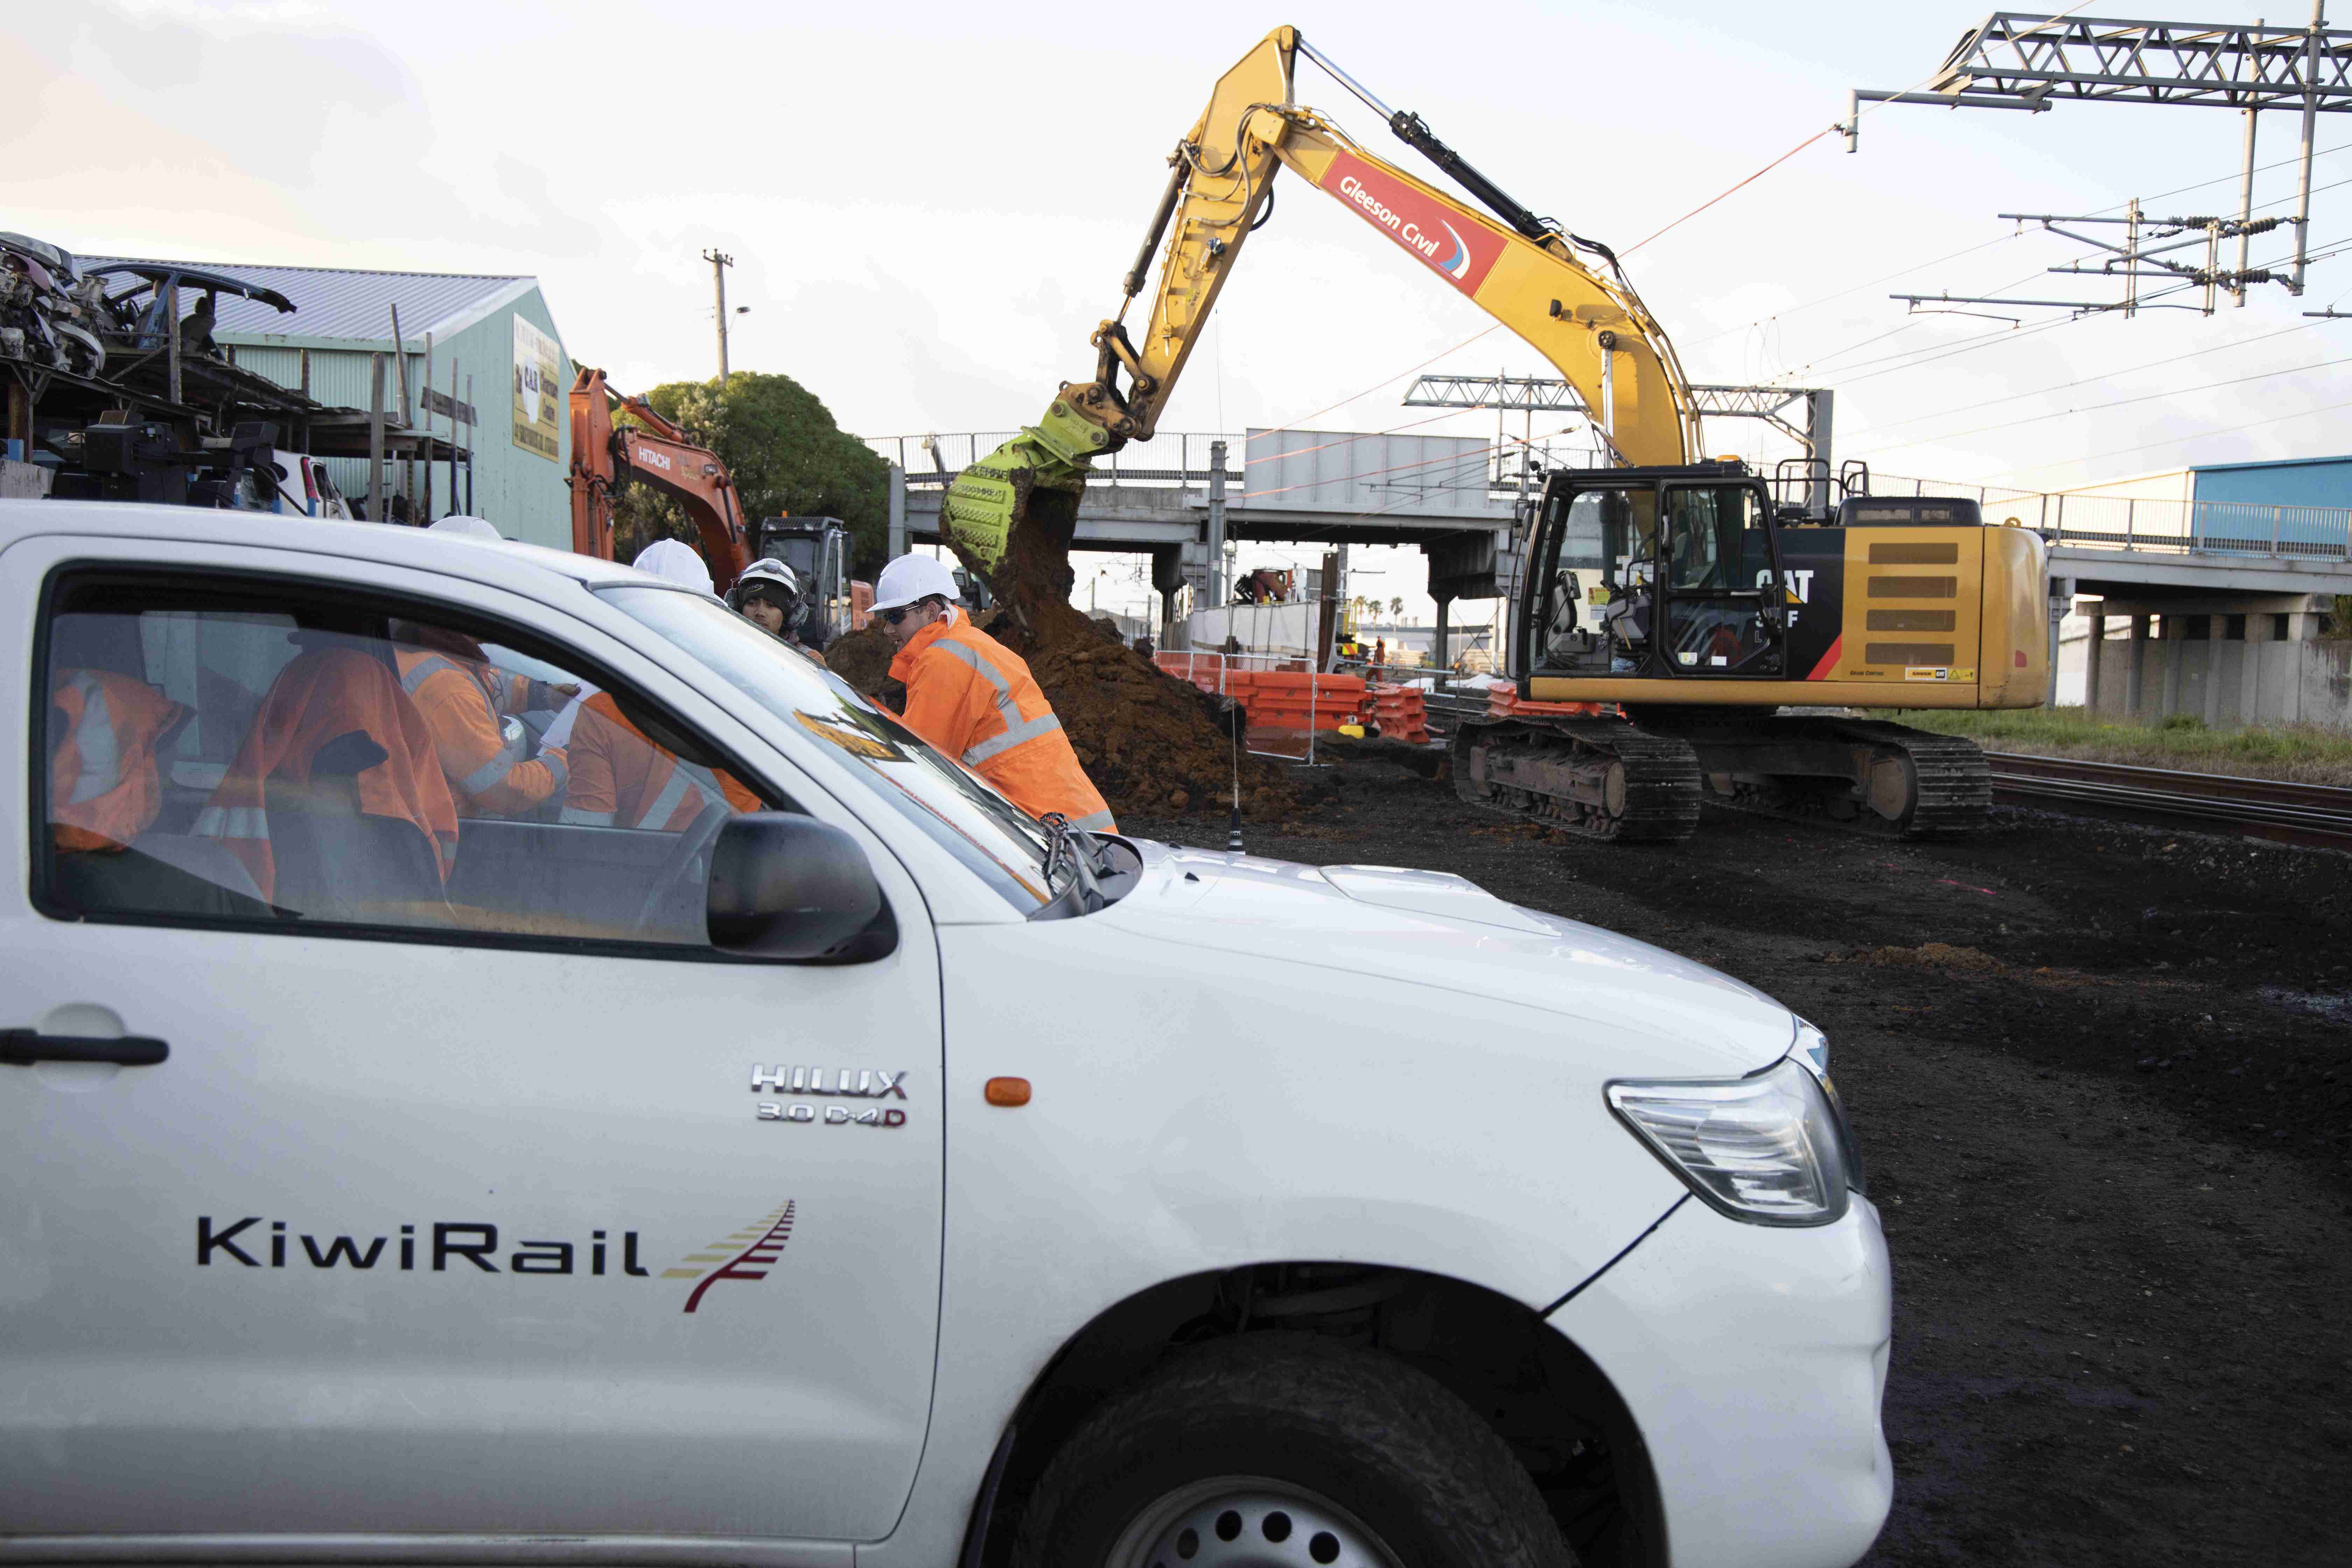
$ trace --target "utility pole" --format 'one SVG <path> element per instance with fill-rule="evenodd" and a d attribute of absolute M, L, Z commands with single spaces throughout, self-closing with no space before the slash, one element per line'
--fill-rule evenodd
<path fill-rule="evenodd" d="M 729 375 L 728 319 L 724 276 L 725 268 L 734 264 L 732 258 L 712 247 L 701 253 L 704 259 L 713 266 L 716 309 L 719 380 L 723 385 Z"/>

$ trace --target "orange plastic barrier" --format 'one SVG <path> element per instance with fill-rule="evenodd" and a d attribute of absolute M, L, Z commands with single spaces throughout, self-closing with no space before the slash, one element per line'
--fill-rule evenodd
<path fill-rule="evenodd" d="M 1596 702 L 1559 702 L 1519 700 L 1513 685 L 1498 685 L 1489 689 L 1488 717 L 1493 718 L 1550 716 L 1594 716 L 1603 711 L 1603 705 Z"/>
<path fill-rule="evenodd" d="M 1251 725 L 1296 730 L 1334 731 L 1359 717 L 1366 703 L 1366 683 L 1361 677 L 1315 674 L 1287 671 L 1257 671 L 1250 689 L 1242 696 Z"/>
<path fill-rule="evenodd" d="M 1382 736 L 1418 744 L 1427 742 L 1430 737 L 1426 725 L 1426 705 L 1422 689 L 1396 684 L 1374 683 L 1368 688 L 1373 718 Z"/>

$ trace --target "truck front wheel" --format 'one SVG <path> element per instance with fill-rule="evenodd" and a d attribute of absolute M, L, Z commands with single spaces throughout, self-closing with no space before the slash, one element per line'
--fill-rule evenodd
<path fill-rule="evenodd" d="M 1099 1410 L 1057 1450 L 1024 1513 L 1013 1553 L 1019 1568 L 1572 1568 L 1576 1562 L 1525 1471 L 1498 1436 L 1459 1399 L 1428 1376 L 1377 1352 L 1336 1349 L 1302 1333 L 1261 1333 L 1195 1349 Z"/>

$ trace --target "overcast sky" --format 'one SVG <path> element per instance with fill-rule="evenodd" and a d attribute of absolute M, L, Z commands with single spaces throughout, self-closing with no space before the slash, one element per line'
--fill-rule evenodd
<path fill-rule="evenodd" d="M 964 4 L 539 6 L 79 0 L 15 8 L 0 60 L 18 109 L 0 129 L 12 196 L 5 225 L 90 254 L 537 275 L 572 354 L 631 387 L 714 372 L 707 247 L 733 254 L 734 365 L 792 374 L 863 436 L 1006 429 L 1034 417 L 1058 381 L 1091 374 L 1086 333 L 1108 312 L 1164 177 L 1163 158 L 1219 75 L 1275 22 L 1289 20 L 1392 106 L 1410 109 L 1526 205 L 1624 249 L 1845 113 L 1847 88 L 1914 85 L 1983 12 L 1936 4 L 1316 4 L 1061 13 Z M 2042 489 L 2202 462 L 2345 451 L 2350 400 L 2340 364 L 2212 388 L 2208 384 L 2352 357 L 2352 323 L 2302 318 L 2352 293 L 2352 255 L 2317 266 L 2305 300 L 2271 285 L 2246 309 L 2063 321 L 2048 310 L 1907 317 L 1890 288 L 2051 299 L 2115 299 L 2116 284 L 2046 274 L 2083 247 L 2001 221 L 1999 212 L 2094 213 L 2140 195 L 2156 213 L 2234 212 L 2242 119 L 2223 110 L 2068 106 L 2040 115 L 1887 106 L 1864 120 L 1858 155 L 1832 136 L 1631 258 L 1632 273 L 1696 380 L 1834 386 L 1840 450 L 1885 473 Z M 1288 424 L 1344 399 L 1317 427 L 1380 430 L 1427 416 L 1398 406 L 1403 373 L 1490 324 L 1475 308 L 1332 203 L 1290 181 L 1162 420 L 1171 432 Z M 1339 87 L 1302 61 L 1298 96 L 1409 169 L 1418 163 Z M 1534 353 L 1498 331 L 1432 369 L 1544 373 Z M 2314 244 L 2352 239 L 2352 192 L 2323 190 L 2314 201 Z M 1769 459 L 1789 448 L 1722 421 L 1707 445 Z M 2292 163 L 2258 175 L 2256 203 L 2292 213 Z M 2261 163 L 2292 159 L 2298 124 L 2265 115 Z M 1417 555 L 1364 591 L 1418 598 Z M 2351 150 L 2319 158 L 2316 185 L 2352 177 Z M 2319 148 L 2352 142 L 2352 116 L 2322 116 Z M 1415 427 L 1491 436 L 1491 415 Z M 2255 241 L 2258 262 L 2287 252 L 2285 233 Z"/>

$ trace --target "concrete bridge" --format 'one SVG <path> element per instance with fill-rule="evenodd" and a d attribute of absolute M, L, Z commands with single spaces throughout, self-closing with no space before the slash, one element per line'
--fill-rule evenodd
<path fill-rule="evenodd" d="M 1470 437 L 1281 430 L 1230 436 L 1169 433 L 1104 460 L 1082 503 L 1074 542 L 1077 550 L 1150 555 L 1165 613 L 1177 590 L 1191 586 L 1195 608 L 1222 605 L 1227 586 L 1216 567 L 1229 541 L 1419 546 L 1427 557 L 1442 647 L 1452 600 L 1505 595 L 1517 566 L 1510 546 L 1520 503 L 1541 485 L 1540 472 L 1497 463 L 1497 444 Z M 2086 649 L 2094 705 L 2116 680 L 2104 630 L 2128 628 L 2136 647 L 2127 711 L 2150 715 L 2196 710 L 2203 686 L 2180 698 L 2179 679 L 2163 676 L 2164 647 L 2150 655 L 2141 644 L 2207 640 L 2308 643 L 2333 595 L 2352 595 L 2352 510 L 2234 503 L 2164 502 L 2101 496 L 2053 496 L 1882 477 L 1874 493 L 1946 495 L 1979 500 L 1989 521 L 2016 520 L 2050 542 L 2050 621 L 2054 696 L 2062 622 L 2088 615 L 2104 634 Z M 938 540 L 939 501 L 952 474 L 1012 436 L 1010 432 L 876 439 L 870 444 L 892 461 L 891 552 Z M 2274 651 L 2253 658 L 2263 669 L 2305 662 Z M 2262 710 L 2258 681 L 2242 705 L 2248 717 Z M 2281 711 L 2301 718 L 2313 705 L 2297 699 Z M 2278 689 L 2305 683 L 2279 673 Z"/>

